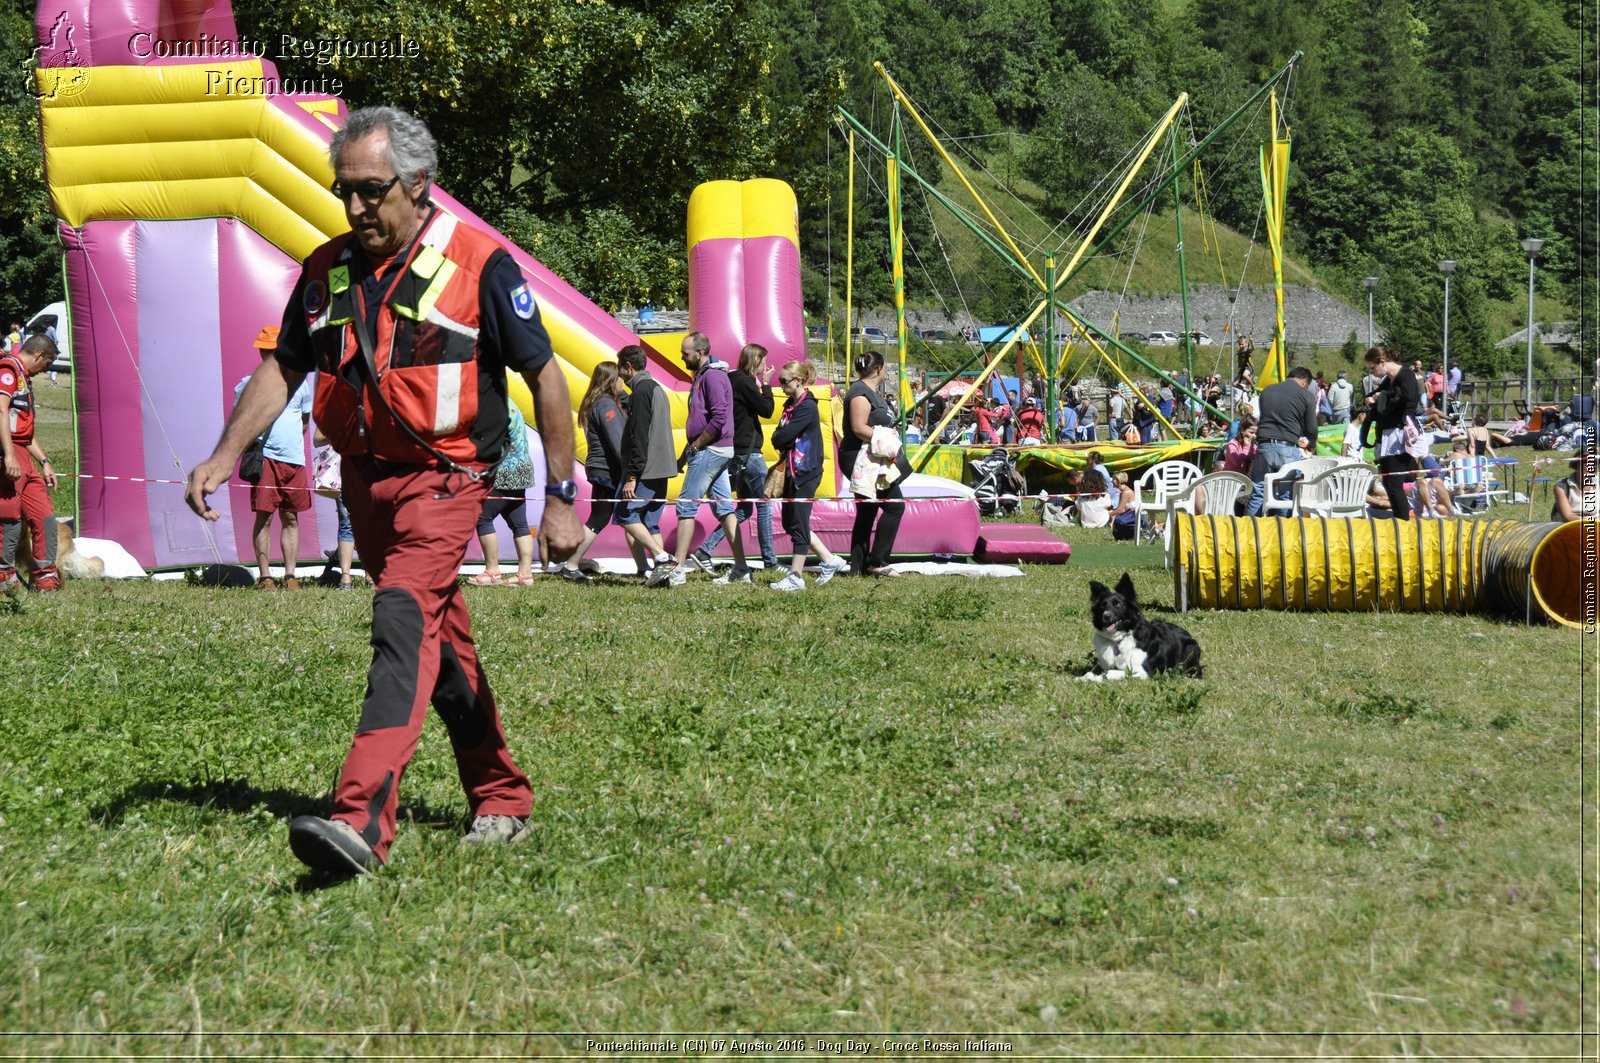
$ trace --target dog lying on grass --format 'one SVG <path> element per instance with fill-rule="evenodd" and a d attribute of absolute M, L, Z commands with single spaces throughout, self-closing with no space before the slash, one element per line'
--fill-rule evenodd
<path fill-rule="evenodd" d="M 1093 649 L 1096 667 L 1080 678 L 1086 681 L 1096 681 L 1149 678 L 1162 672 L 1177 670 L 1198 678 L 1202 675 L 1200 646 L 1189 632 L 1174 624 L 1146 619 L 1139 605 L 1130 575 L 1125 572 L 1113 591 L 1097 581 L 1091 581 L 1091 618 L 1094 628 Z"/>
<path fill-rule="evenodd" d="M 63 579 L 103 579 L 105 572 L 105 562 L 101 558 L 82 555 L 76 550 L 73 526 L 70 522 L 57 520 L 56 524 L 57 552 L 56 564 L 58 573 Z M 34 546 L 29 525 L 24 520 L 16 555 L 18 575 L 32 574 L 35 566 Z"/>

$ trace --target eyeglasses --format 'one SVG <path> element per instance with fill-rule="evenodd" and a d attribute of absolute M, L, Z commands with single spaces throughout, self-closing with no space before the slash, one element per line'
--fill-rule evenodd
<path fill-rule="evenodd" d="M 330 190 L 341 203 L 347 202 L 352 194 L 358 197 L 366 204 L 373 205 L 383 200 L 392 188 L 401 179 L 397 174 L 385 182 L 367 182 L 355 185 L 347 185 L 337 180 L 330 186 Z"/>

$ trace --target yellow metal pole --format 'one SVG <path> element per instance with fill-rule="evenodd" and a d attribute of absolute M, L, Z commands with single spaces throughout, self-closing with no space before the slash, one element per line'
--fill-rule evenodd
<path fill-rule="evenodd" d="M 1152 153 L 1163 135 L 1187 101 L 1187 94 L 1182 92 L 1149 137 L 1136 160 L 1065 268 L 1058 272 L 1057 291 L 1072 274 L 1078 263 L 1094 242 L 1105 222 L 1114 211 L 1144 163 Z"/>
<path fill-rule="evenodd" d="M 1082 329 L 1083 337 L 1123 382 L 1127 383 L 1136 398 L 1150 409 L 1159 421 L 1174 439 L 1180 438 L 1179 434 L 1172 424 L 1161 414 L 1158 407 L 1147 399 L 1142 392 L 1123 371 L 1121 367 L 1116 363 L 1087 329 Z M 1061 310 L 1075 326 L 1081 327 L 1081 321 L 1063 305 Z"/>
<path fill-rule="evenodd" d="M 849 134 L 848 147 L 847 235 L 846 286 L 845 306 L 843 375 L 847 386 L 851 383 L 849 376 L 854 350 L 852 326 L 854 186 L 854 172 L 856 163 L 855 134 L 853 129 Z"/>
<path fill-rule="evenodd" d="M 971 391 L 959 397 L 936 427 L 925 436 L 930 441 L 940 439 L 944 430 L 949 423 L 961 410 L 972 395 L 980 392 L 987 379 L 1009 354 L 1021 336 L 1046 308 L 1047 302 L 1041 302 L 1013 332 L 1011 338 L 1000 349 L 979 375 Z M 916 467 L 920 469 L 933 452 L 931 444 L 924 451 Z"/>
<path fill-rule="evenodd" d="M 1044 281 L 1032 266 L 954 159 L 950 156 L 924 121 L 912 102 L 888 73 L 881 61 L 873 64 L 894 95 L 905 107 L 941 158 L 945 162 L 997 231 L 1004 242 L 1033 278 L 1041 291 L 1045 288 Z"/>
<path fill-rule="evenodd" d="M 893 123 L 893 136 L 894 152 L 887 158 L 887 179 L 888 183 L 892 257 L 892 278 L 896 317 L 896 330 L 897 366 L 899 385 L 898 418 L 900 431 L 904 434 L 912 399 L 912 392 L 906 370 L 907 344 L 907 332 L 905 306 L 905 284 L 903 264 L 904 234 L 900 189 L 899 156 L 901 142 L 899 110 L 897 105 Z"/>

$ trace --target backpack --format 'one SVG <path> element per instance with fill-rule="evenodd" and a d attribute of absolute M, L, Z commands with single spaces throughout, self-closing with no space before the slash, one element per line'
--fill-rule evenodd
<path fill-rule="evenodd" d="M 254 485 L 259 484 L 263 474 L 265 457 L 264 453 L 266 438 L 266 433 L 255 439 L 241 454 L 238 468 L 239 478 L 246 483 Z"/>

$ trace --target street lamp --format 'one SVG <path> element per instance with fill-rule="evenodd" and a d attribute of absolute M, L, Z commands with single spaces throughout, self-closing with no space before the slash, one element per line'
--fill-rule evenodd
<path fill-rule="evenodd" d="M 1455 260 L 1440 260 L 1438 264 L 1438 269 L 1444 277 L 1443 356 L 1444 388 L 1442 396 L 1442 410 L 1448 419 L 1450 404 L 1449 304 L 1450 278 L 1456 267 Z"/>
<path fill-rule="evenodd" d="M 1521 240 L 1521 247 L 1528 256 L 1529 266 L 1528 293 L 1527 332 L 1526 404 L 1531 416 L 1534 402 L 1533 389 L 1534 304 L 1535 260 L 1546 241 L 1542 239 L 1529 237 Z"/>
<path fill-rule="evenodd" d="M 1368 297 L 1368 317 L 1367 338 L 1368 350 L 1373 347 L 1373 303 L 1374 295 L 1378 282 L 1378 276 L 1367 276 L 1362 280 Z"/>

